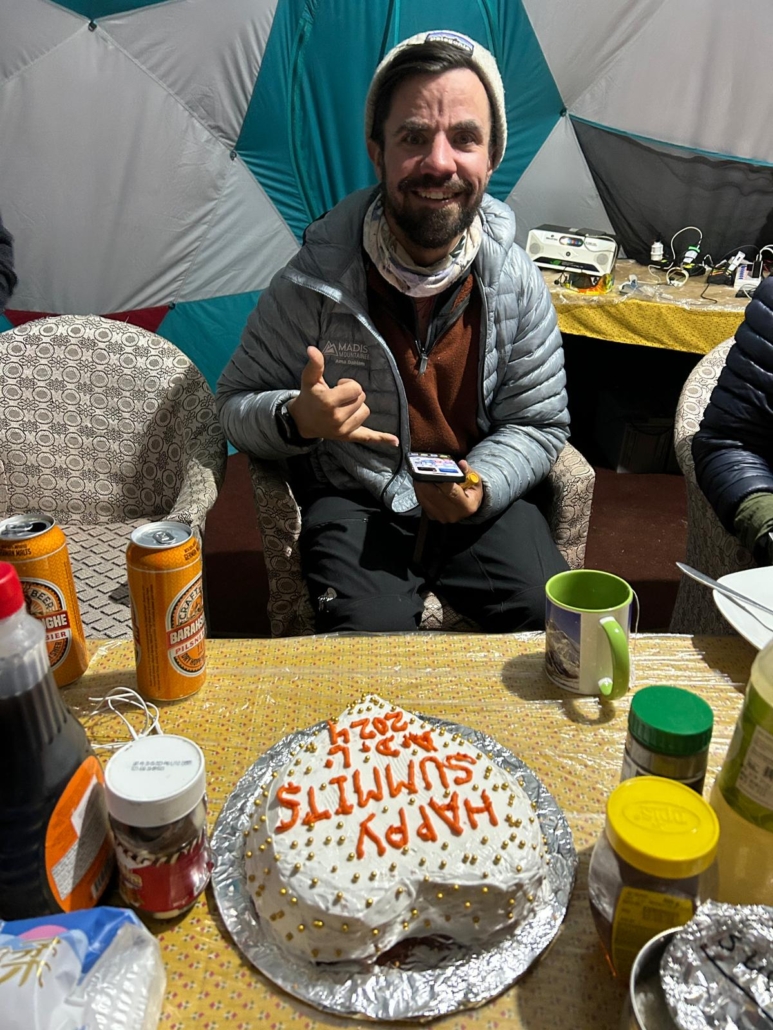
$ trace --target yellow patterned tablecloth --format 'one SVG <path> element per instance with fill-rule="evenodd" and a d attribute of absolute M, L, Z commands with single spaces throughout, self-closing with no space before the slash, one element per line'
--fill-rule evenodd
<path fill-rule="evenodd" d="M 339 714 L 348 703 L 370 690 L 410 710 L 450 719 L 490 734 L 528 763 L 567 813 L 579 859 L 578 878 L 565 922 L 553 946 L 517 985 L 482 1007 L 441 1019 L 437 1025 L 458 1030 L 568 1030 L 616 1028 L 624 994 L 606 967 L 587 904 L 587 871 L 591 848 L 602 829 L 605 798 L 618 781 L 630 695 L 611 706 L 565 693 L 547 680 L 543 666 L 543 634 L 489 635 L 412 634 L 208 642 L 208 682 L 196 696 L 161 709 L 162 729 L 188 736 L 199 743 L 206 755 L 211 826 L 240 776 L 264 750 L 289 732 Z M 322 1014 L 277 989 L 243 960 L 222 926 L 209 890 L 186 915 L 173 924 L 150 924 L 160 941 L 169 978 L 161 1025 L 165 1030 L 190 1028 L 292 1030 L 358 1026 L 358 1022 Z M 716 717 L 709 769 L 713 778 L 727 747 L 755 652 L 741 637 L 701 638 L 641 635 L 633 641 L 636 686 L 665 682 L 696 691 L 712 705 Z M 117 685 L 134 685 L 132 644 L 128 641 L 91 642 L 93 657 L 87 675 L 64 693 L 69 704 L 83 720 L 98 697 Z M 99 718 L 86 722 L 95 740 L 115 737 L 121 724 Z"/>
<path fill-rule="evenodd" d="M 561 332 L 618 342 L 705 355 L 721 342 L 733 336 L 742 319 L 749 298 L 737 298 L 732 287 L 712 286 L 701 296 L 706 286 L 705 276 L 691 278 L 681 289 L 659 284 L 653 280 L 665 278 L 662 272 L 651 273 L 646 267 L 626 259 L 616 262 L 614 286 L 609 293 L 597 296 L 579 294 L 556 285 L 557 273 L 543 271 L 543 276 L 550 289 Z M 640 289 L 625 294 L 620 293 L 620 287 L 632 274 L 637 276 Z"/>

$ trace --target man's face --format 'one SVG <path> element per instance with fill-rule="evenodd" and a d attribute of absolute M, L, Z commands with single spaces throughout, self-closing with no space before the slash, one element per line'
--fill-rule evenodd
<path fill-rule="evenodd" d="M 407 79 L 395 90 L 389 115 L 384 124 L 384 150 L 372 140 L 368 140 L 368 152 L 382 184 L 385 214 L 392 232 L 418 265 L 433 264 L 451 252 L 461 236 L 474 219 L 492 172 L 490 154 L 491 112 L 486 90 L 477 75 L 469 69 L 454 69 L 438 75 L 422 75 Z"/>

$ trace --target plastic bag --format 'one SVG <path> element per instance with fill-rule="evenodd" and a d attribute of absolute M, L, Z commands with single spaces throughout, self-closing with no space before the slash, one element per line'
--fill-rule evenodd
<path fill-rule="evenodd" d="M 0 922 L 0 1030 L 156 1030 L 167 981 L 158 943 L 131 910 L 105 907 L 26 920 Z"/>

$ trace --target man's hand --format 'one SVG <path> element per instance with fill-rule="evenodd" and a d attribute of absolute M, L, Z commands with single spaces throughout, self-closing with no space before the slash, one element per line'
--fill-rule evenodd
<path fill-rule="evenodd" d="M 476 474 L 477 482 L 467 485 L 463 483 L 442 483 L 414 482 L 414 489 L 420 505 L 430 519 L 443 523 L 455 523 L 474 514 L 479 508 L 483 500 L 483 482 Z M 465 460 L 458 463 L 465 474 L 473 471 Z"/>
<path fill-rule="evenodd" d="M 353 379 L 340 379 L 334 388 L 327 385 L 324 378 L 324 356 L 317 347 L 311 346 L 307 348 L 309 360 L 302 373 L 300 394 L 287 404 L 287 410 L 294 420 L 301 435 L 308 439 L 323 439 L 347 441 L 366 444 L 385 443 L 395 447 L 399 446 L 399 439 L 393 435 L 368 429 L 364 424 L 370 414 L 362 387 Z"/>

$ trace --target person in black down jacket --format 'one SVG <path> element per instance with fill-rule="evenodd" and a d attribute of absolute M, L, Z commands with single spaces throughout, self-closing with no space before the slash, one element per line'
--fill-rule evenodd
<path fill-rule="evenodd" d="M 753 295 L 710 400 L 692 446 L 697 481 L 725 528 L 738 538 L 760 564 L 773 564 L 773 546 L 768 535 L 773 528 L 773 280 L 772 276 L 762 282 Z"/>
<path fill-rule="evenodd" d="M 13 237 L 4 227 L 0 217 L 0 313 L 2 313 L 11 294 L 16 284 L 17 280 L 13 267 L 13 251 L 12 247 Z"/>

